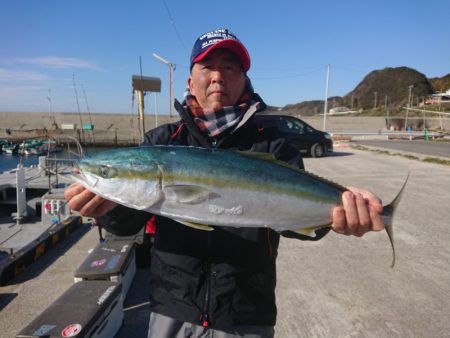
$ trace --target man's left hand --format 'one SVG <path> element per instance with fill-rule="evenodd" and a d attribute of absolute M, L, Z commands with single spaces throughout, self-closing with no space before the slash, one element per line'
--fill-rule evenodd
<path fill-rule="evenodd" d="M 383 208 L 381 200 L 374 194 L 367 190 L 351 187 L 349 187 L 347 191 L 343 193 L 342 197 L 343 205 L 335 208 L 333 211 L 333 218 L 332 229 L 339 234 L 352 235 L 360 237 L 370 231 L 380 231 L 384 229 L 384 224 L 380 214 L 382 213 Z"/>

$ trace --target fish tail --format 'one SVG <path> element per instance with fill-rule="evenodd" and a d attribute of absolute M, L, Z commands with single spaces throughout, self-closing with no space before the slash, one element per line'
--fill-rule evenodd
<path fill-rule="evenodd" d="M 393 220 L 395 211 L 400 201 L 405 187 L 409 177 L 409 173 L 402 187 L 396 196 L 391 203 L 383 207 L 383 211 L 381 215 L 383 219 L 385 225 L 385 229 L 388 235 L 391 244 L 393 255 L 392 264 L 391 262 L 391 267 L 394 267 L 396 258 L 395 248 L 394 244 L 393 225 Z"/>

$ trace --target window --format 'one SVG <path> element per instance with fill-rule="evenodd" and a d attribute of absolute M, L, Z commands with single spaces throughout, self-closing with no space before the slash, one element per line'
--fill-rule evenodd
<path fill-rule="evenodd" d="M 305 125 L 298 121 L 297 120 L 285 119 L 284 120 L 283 118 L 279 120 L 279 129 L 284 132 L 292 133 L 301 134 L 305 133 Z"/>

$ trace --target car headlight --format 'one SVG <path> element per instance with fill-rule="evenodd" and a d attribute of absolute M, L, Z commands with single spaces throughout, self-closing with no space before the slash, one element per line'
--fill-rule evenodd
<path fill-rule="evenodd" d="M 324 135 L 326 139 L 327 139 L 331 140 L 332 138 L 330 134 L 326 133 Z"/>

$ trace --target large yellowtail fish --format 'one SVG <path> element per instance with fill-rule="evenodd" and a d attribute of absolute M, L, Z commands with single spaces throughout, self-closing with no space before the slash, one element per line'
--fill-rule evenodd
<path fill-rule="evenodd" d="M 342 203 L 341 197 L 346 188 L 302 170 L 297 169 L 275 159 L 269 154 L 177 146 L 150 146 L 134 148 L 124 148 L 103 152 L 81 160 L 78 164 L 80 173 L 75 175 L 75 180 L 91 191 L 105 198 L 126 206 L 171 218 L 183 224 L 211 231 L 214 226 L 247 227 L 269 227 L 279 232 L 290 230 L 312 237 L 316 236 L 315 230 L 331 226 L 332 220 L 332 209 Z M 395 254 L 392 227 L 392 219 L 406 182 L 392 203 L 384 207 L 382 215 L 393 250 L 393 266 L 395 262 Z"/>

